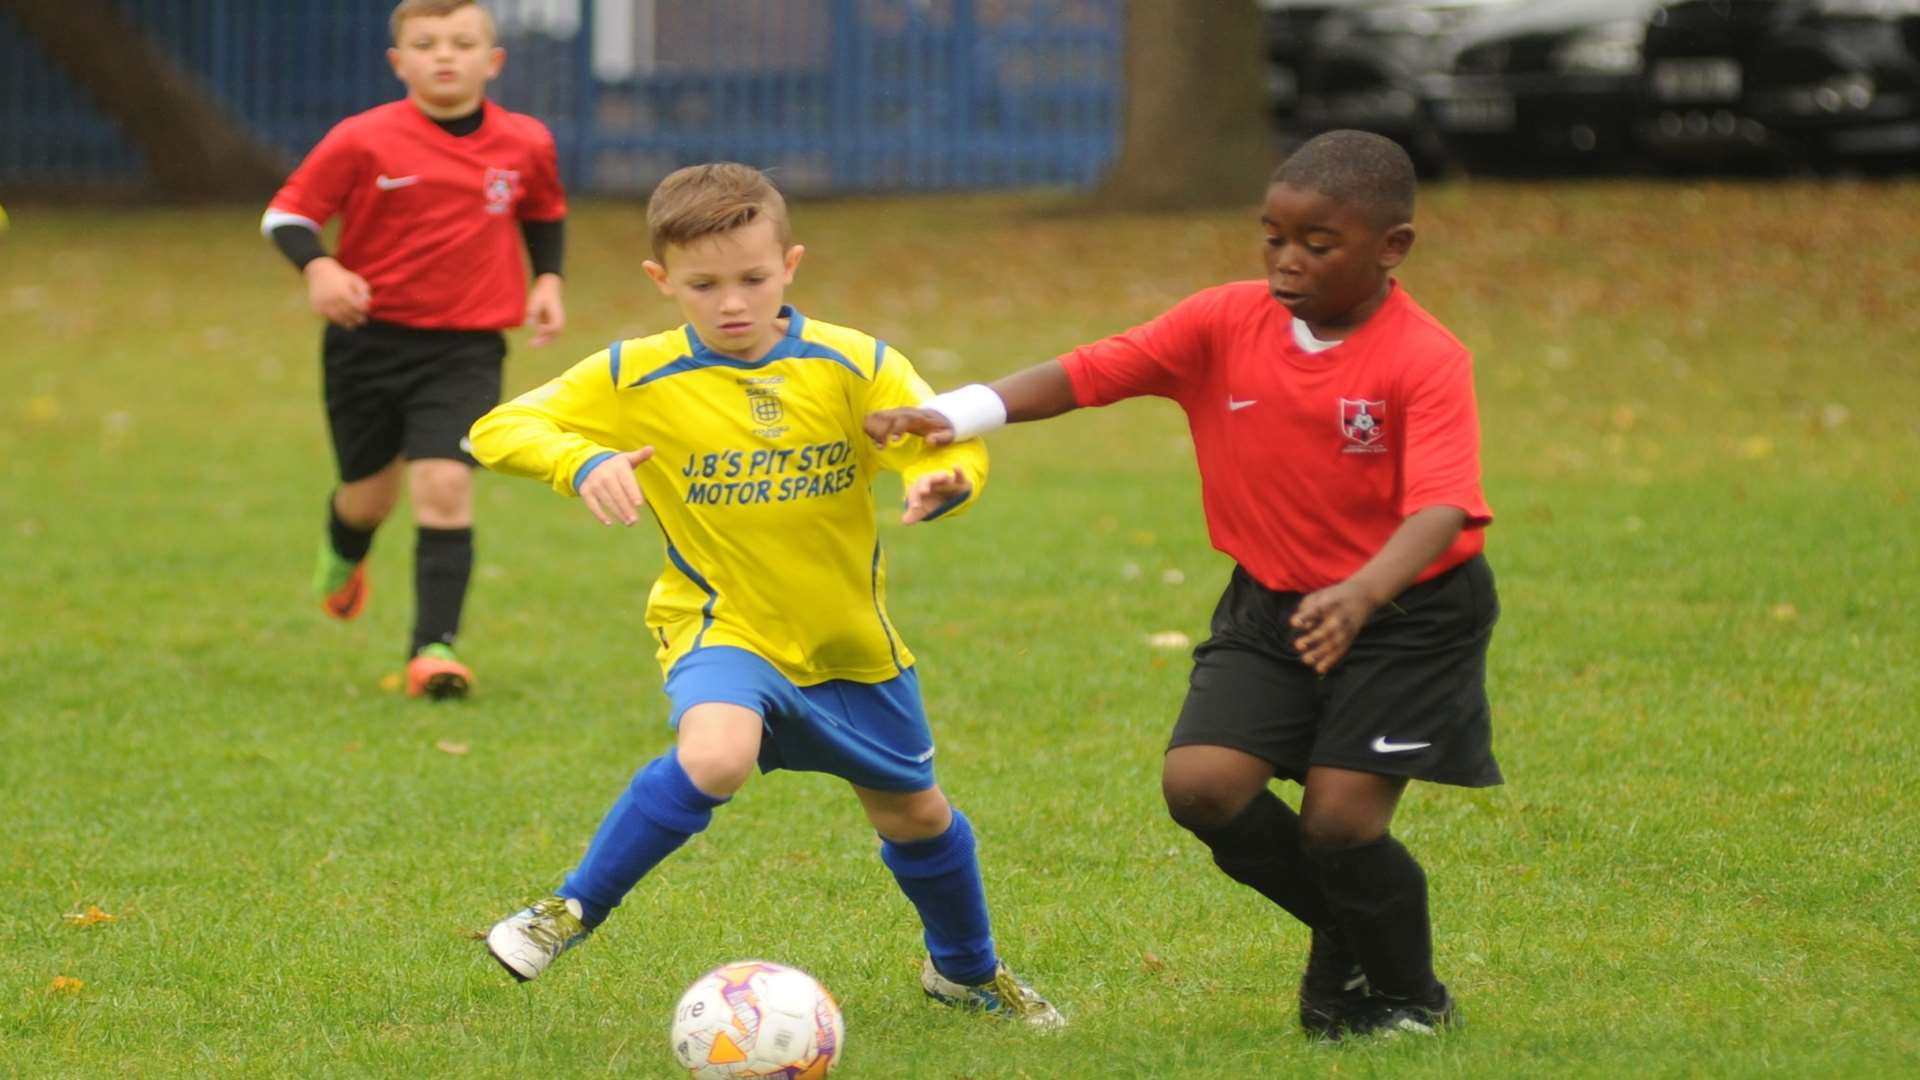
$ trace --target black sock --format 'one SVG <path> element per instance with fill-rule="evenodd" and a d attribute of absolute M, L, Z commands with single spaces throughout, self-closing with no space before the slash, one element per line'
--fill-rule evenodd
<path fill-rule="evenodd" d="M 334 493 L 329 493 L 328 500 L 329 537 L 332 548 L 341 558 L 352 563 L 363 561 L 368 553 L 374 534 L 372 529 L 362 530 L 347 523 L 340 516 L 334 503 Z"/>
<path fill-rule="evenodd" d="M 1425 872 L 1407 850 L 1388 834 L 1375 841 L 1354 847 L 1309 853 L 1323 894 L 1376 993 L 1428 1004 L 1443 990 L 1432 969 L 1431 937 Z"/>
<path fill-rule="evenodd" d="M 1336 921 L 1301 845 L 1299 819 L 1293 811 L 1270 790 L 1264 790 L 1235 819 L 1218 829 L 1194 834 L 1211 848 L 1216 865 L 1232 879 L 1251 887 L 1312 928 L 1332 928 Z"/>
<path fill-rule="evenodd" d="M 415 561 L 416 619 L 409 656 L 431 643 L 452 644 L 457 634 L 473 561 L 472 528 L 441 529 L 418 527 Z"/>

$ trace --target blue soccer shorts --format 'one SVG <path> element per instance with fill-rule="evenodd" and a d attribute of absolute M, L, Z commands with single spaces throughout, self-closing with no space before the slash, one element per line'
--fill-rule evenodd
<path fill-rule="evenodd" d="M 725 703 L 749 709 L 763 717 L 763 734 L 758 762 L 763 773 L 781 769 L 828 773 L 865 788 L 893 792 L 918 792 L 934 786 L 934 744 L 921 699 L 916 673 L 911 669 L 876 685 L 839 679 L 805 687 L 796 686 L 766 660 L 743 648 L 711 645 L 686 654 L 673 667 L 664 685 L 671 704 L 669 723 L 676 729 L 683 714 L 696 704 Z"/>

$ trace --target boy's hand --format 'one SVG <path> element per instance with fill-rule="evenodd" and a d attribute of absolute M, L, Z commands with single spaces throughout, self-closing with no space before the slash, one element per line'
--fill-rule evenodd
<path fill-rule="evenodd" d="M 579 494 L 588 509 L 602 525 L 612 525 L 617 518 L 623 525 L 632 526 L 638 521 L 638 509 L 645 504 L 635 476 L 635 469 L 654 455 L 654 448 L 649 446 L 604 460 L 590 471 L 580 487 Z"/>
<path fill-rule="evenodd" d="M 1362 586 L 1350 580 L 1314 592 L 1303 597 L 1290 621 L 1294 629 L 1304 631 L 1294 642 L 1303 662 L 1323 676 L 1341 659 L 1379 603 Z"/>
<path fill-rule="evenodd" d="M 364 278 L 346 268 L 332 257 L 324 256 L 308 262 L 303 271 L 308 287 L 310 307 L 329 322 L 346 329 L 353 329 L 365 324 L 370 303 L 370 287 Z"/>
<path fill-rule="evenodd" d="M 561 297 L 563 280 L 556 274 L 541 274 L 534 282 L 528 296 L 525 324 L 532 327 L 534 331 L 529 341 L 532 346 L 542 346 L 559 336 L 565 328 L 565 314 Z"/>
<path fill-rule="evenodd" d="M 865 431 L 878 449 L 885 449 L 905 435 L 921 435 L 930 447 L 944 446 L 952 442 L 953 432 L 951 423 L 944 414 L 930 409 L 911 407 L 900 407 L 869 413 L 864 422 Z"/>
<path fill-rule="evenodd" d="M 950 473 L 936 473 L 921 477 L 910 485 L 906 493 L 906 508 L 901 520 L 909 525 L 919 522 L 952 499 L 971 493 L 971 485 L 960 468 L 955 466 Z M 888 410 L 893 411 L 922 411 L 918 410 Z"/>

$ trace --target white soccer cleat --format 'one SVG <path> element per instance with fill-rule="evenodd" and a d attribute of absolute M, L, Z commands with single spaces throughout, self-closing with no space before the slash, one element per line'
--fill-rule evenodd
<path fill-rule="evenodd" d="M 524 982 L 536 978 L 562 953 L 586 938 L 592 931 L 584 925 L 582 908 L 577 900 L 553 895 L 493 925 L 486 938 L 487 947 L 492 956 L 518 980 Z"/>
<path fill-rule="evenodd" d="M 946 1005 L 983 1012 L 1000 1018 L 1018 1021 L 1037 1028 L 1052 1030 L 1065 1027 L 1067 1022 L 1059 1010 L 1011 972 L 1004 962 L 999 963 L 993 975 L 987 982 L 976 985 L 960 984 L 940 974 L 929 956 L 923 967 L 921 983 L 927 996 Z"/>

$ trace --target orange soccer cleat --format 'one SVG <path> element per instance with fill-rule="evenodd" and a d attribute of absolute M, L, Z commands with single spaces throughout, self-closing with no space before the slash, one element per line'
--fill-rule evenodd
<path fill-rule="evenodd" d="M 445 644 L 434 643 L 422 647 L 408 663 L 406 691 L 409 697 L 428 697 L 436 700 L 466 697 L 474 679 L 471 670 L 459 661 L 451 648 Z"/>
<path fill-rule="evenodd" d="M 364 609 L 370 593 L 364 561 L 351 563 L 333 551 L 331 544 L 323 540 L 320 550 L 313 582 L 314 593 L 320 599 L 323 610 L 331 617 L 344 621 L 355 619 Z"/>

